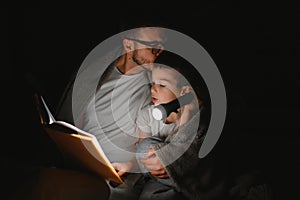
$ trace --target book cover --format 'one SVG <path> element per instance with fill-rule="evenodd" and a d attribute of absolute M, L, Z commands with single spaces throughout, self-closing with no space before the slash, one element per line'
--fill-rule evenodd
<path fill-rule="evenodd" d="M 81 169 L 87 170 L 92 173 L 98 174 L 99 175 L 107 180 L 120 184 L 124 183 L 113 167 L 103 151 L 97 140 L 95 136 L 78 128 L 71 124 L 63 121 L 59 121 L 55 120 L 46 103 L 42 96 L 36 95 L 37 108 L 39 113 L 40 121 L 43 127 L 46 132 L 52 139 L 56 143 L 62 154 L 67 163 Z"/>

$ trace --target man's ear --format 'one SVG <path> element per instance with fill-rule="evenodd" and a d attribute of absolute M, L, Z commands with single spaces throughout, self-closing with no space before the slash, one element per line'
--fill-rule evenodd
<path fill-rule="evenodd" d="M 132 41 L 125 38 L 124 40 L 123 38 L 123 45 L 126 52 L 129 52 L 133 50 L 133 42 Z"/>

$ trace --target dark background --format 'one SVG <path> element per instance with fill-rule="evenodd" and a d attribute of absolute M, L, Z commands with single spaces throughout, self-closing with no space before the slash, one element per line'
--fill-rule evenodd
<path fill-rule="evenodd" d="M 184 2 L 163 3 L 155 1 L 123 2 L 115 1 L 101 4 L 77 3 L 50 5 L 39 2 L 33 2 L 21 5 L 10 5 L 0 8 L 2 31 L 1 44 L 2 48 L 1 89 L 2 120 L 1 155 L 4 179 L 4 194 L 14 193 L 19 184 L 30 175 L 30 173 L 41 166 L 50 166 L 59 159 L 59 153 L 49 138 L 41 131 L 33 97 L 34 91 L 41 91 L 53 112 L 73 70 L 77 69 L 90 51 L 101 42 L 119 31 L 122 20 L 143 18 L 166 21 L 171 28 L 183 32 L 196 40 L 205 48 L 217 65 L 224 80 L 226 89 L 232 98 L 233 105 L 239 105 L 238 120 L 229 125 L 239 127 L 239 131 L 235 132 L 237 160 L 248 167 L 261 170 L 272 186 L 277 199 L 291 199 L 298 189 L 300 159 L 298 154 L 299 150 L 299 88 L 300 84 L 299 73 L 299 58 L 300 48 L 299 27 L 300 7 L 293 2 L 277 3 L 269 1 L 232 1 L 222 2 L 215 1 L 192 3 Z"/>

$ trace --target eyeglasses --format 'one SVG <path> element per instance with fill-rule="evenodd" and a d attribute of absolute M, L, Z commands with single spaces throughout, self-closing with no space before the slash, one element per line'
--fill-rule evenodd
<path fill-rule="evenodd" d="M 153 54 L 160 54 L 163 50 L 163 46 L 160 42 L 154 41 L 150 42 L 136 39 L 128 38 L 126 39 L 131 40 L 147 46 L 151 47 L 152 53 Z"/>

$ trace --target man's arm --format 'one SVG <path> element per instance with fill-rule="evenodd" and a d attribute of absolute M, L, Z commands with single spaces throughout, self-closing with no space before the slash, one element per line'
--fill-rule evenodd
<path fill-rule="evenodd" d="M 178 132 L 174 133 L 166 139 L 166 143 L 153 145 L 153 148 L 149 150 L 148 155 L 147 154 L 148 159 L 141 161 L 150 172 L 154 176 L 158 178 L 166 178 L 169 176 L 167 171 L 168 171 L 165 167 L 172 163 L 180 157 L 189 147 L 193 143 L 193 139 L 197 134 L 199 119 L 198 113 L 194 114 L 197 107 L 197 101 L 193 101 L 192 103 L 185 106 L 181 108 L 182 114 L 179 125 L 180 126 Z M 190 150 L 194 157 L 196 156 L 199 150 Z M 193 149 L 198 147 L 201 148 L 198 141 Z M 190 157 L 186 159 L 192 159 Z M 157 152 L 155 155 L 155 150 Z M 192 117 L 192 120 L 189 119 Z"/>
<path fill-rule="evenodd" d="M 150 148 L 147 154 L 147 159 L 143 159 L 139 161 L 144 164 L 147 169 L 149 170 L 152 175 L 158 178 L 165 178 L 169 177 L 169 176 L 166 169 L 165 168 L 158 157 L 155 154 L 155 150 L 154 152 L 153 148 Z"/>

